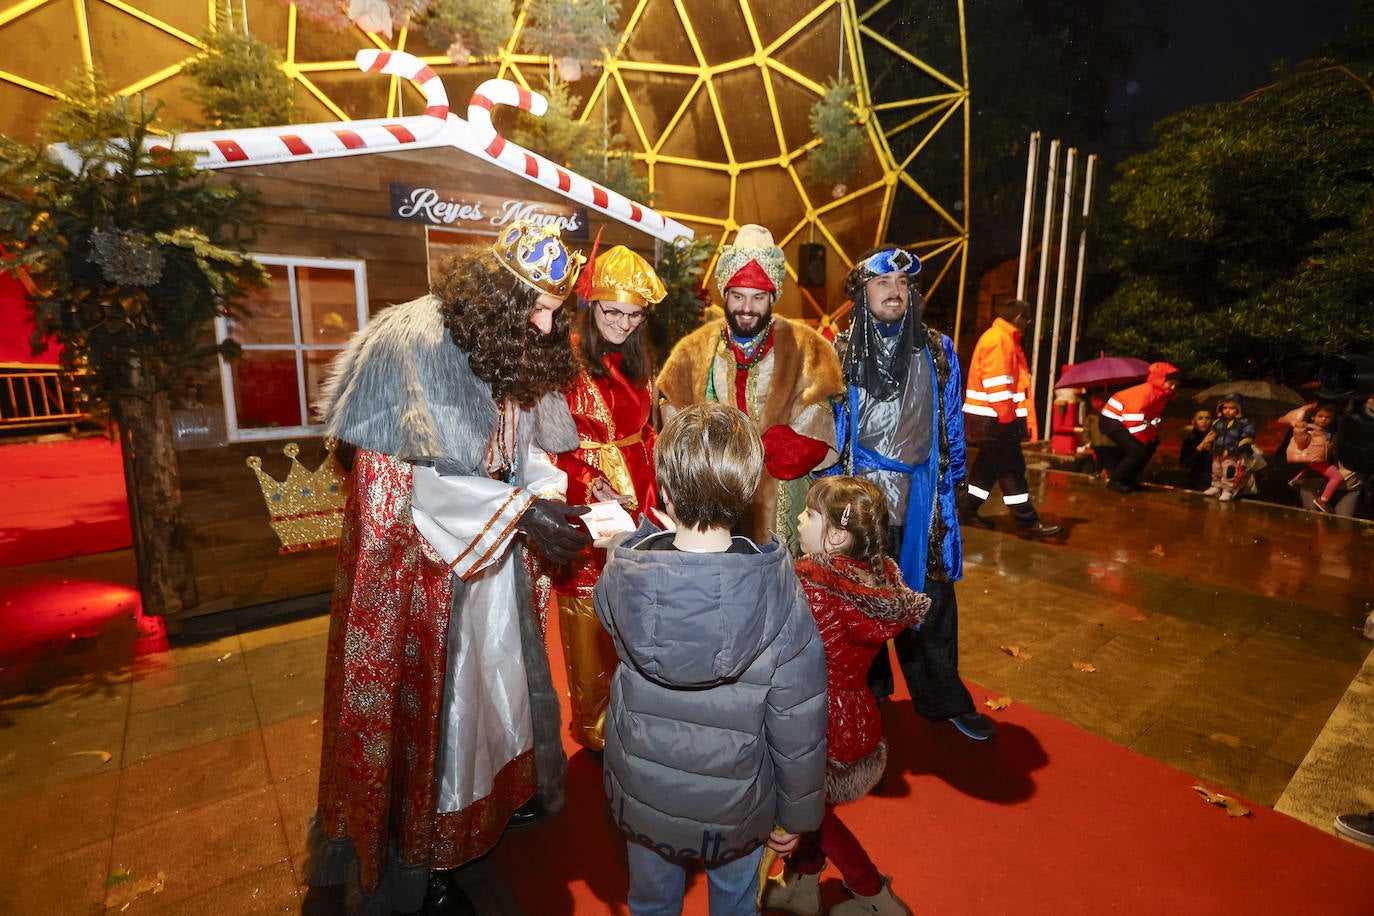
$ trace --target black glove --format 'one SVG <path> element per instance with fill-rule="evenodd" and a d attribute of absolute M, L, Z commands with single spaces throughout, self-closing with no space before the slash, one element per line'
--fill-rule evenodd
<path fill-rule="evenodd" d="M 541 498 L 535 498 L 517 521 L 517 529 L 526 535 L 546 558 L 558 565 L 567 563 L 592 543 L 592 538 L 584 526 L 573 523 L 572 519 L 589 511 L 588 506 L 570 506 L 557 501 Z"/>

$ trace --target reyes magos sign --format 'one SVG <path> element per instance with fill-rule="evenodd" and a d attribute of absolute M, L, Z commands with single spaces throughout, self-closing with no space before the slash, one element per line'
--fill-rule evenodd
<path fill-rule="evenodd" d="M 585 207 L 539 202 L 451 190 L 392 183 L 389 188 L 393 218 L 456 230 L 462 229 L 491 232 L 517 219 L 528 219 L 540 225 L 556 225 L 566 237 L 588 239 L 588 215 Z"/>

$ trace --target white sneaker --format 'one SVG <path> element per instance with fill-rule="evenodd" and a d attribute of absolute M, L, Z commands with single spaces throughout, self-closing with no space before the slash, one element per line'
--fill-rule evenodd
<path fill-rule="evenodd" d="M 1221 492 L 1221 487 L 1213 486 L 1205 490 L 1202 495 L 1209 497 L 1213 497 L 1218 496 Z"/>
<path fill-rule="evenodd" d="M 1234 494 L 1231 492 L 1222 492 L 1219 497 L 1219 502 L 1231 502 L 1234 498 Z"/>

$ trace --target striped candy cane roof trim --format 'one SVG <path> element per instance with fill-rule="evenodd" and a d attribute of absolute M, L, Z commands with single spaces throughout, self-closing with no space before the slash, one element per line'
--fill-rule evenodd
<path fill-rule="evenodd" d="M 525 177 L 568 198 L 668 242 L 695 234 L 688 227 L 501 138 L 492 125 L 489 112 L 497 104 L 513 105 L 540 116 L 548 109 L 546 99 L 507 80 L 488 80 L 480 86 L 469 104 L 468 122 L 452 113 L 442 79 L 420 59 L 406 52 L 368 49 L 358 52 L 354 60 L 361 71 L 403 77 L 415 83 L 425 95 L 426 107 L 422 114 L 408 117 L 190 133 L 149 141 L 149 150 L 170 149 L 196 152 L 198 169 L 215 169 L 418 148 L 455 147 Z M 82 157 L 67 144 L 53 144 L 48 154 L 74 172 L 82 166 Z"/>

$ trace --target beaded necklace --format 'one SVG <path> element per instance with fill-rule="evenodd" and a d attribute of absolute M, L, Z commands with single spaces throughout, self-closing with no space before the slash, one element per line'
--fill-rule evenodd
<path fill-rule="evenodd" d="M 762 338 L 751 355 L 746 356 L 730 337 L 728 324 L 722 324 L 721 335 L 713 352 L 707 375 L 707 385 L 705 395 L 707 401 L 715 400 L 714 367 L 715 357 L 720 351 L 722 346 L 728 348 L 735 361 L 737 377 L 742 373 L 747 373 L 761 362 L 771 350 L 775 318 L 771 318 L 762 334 Z"/>

